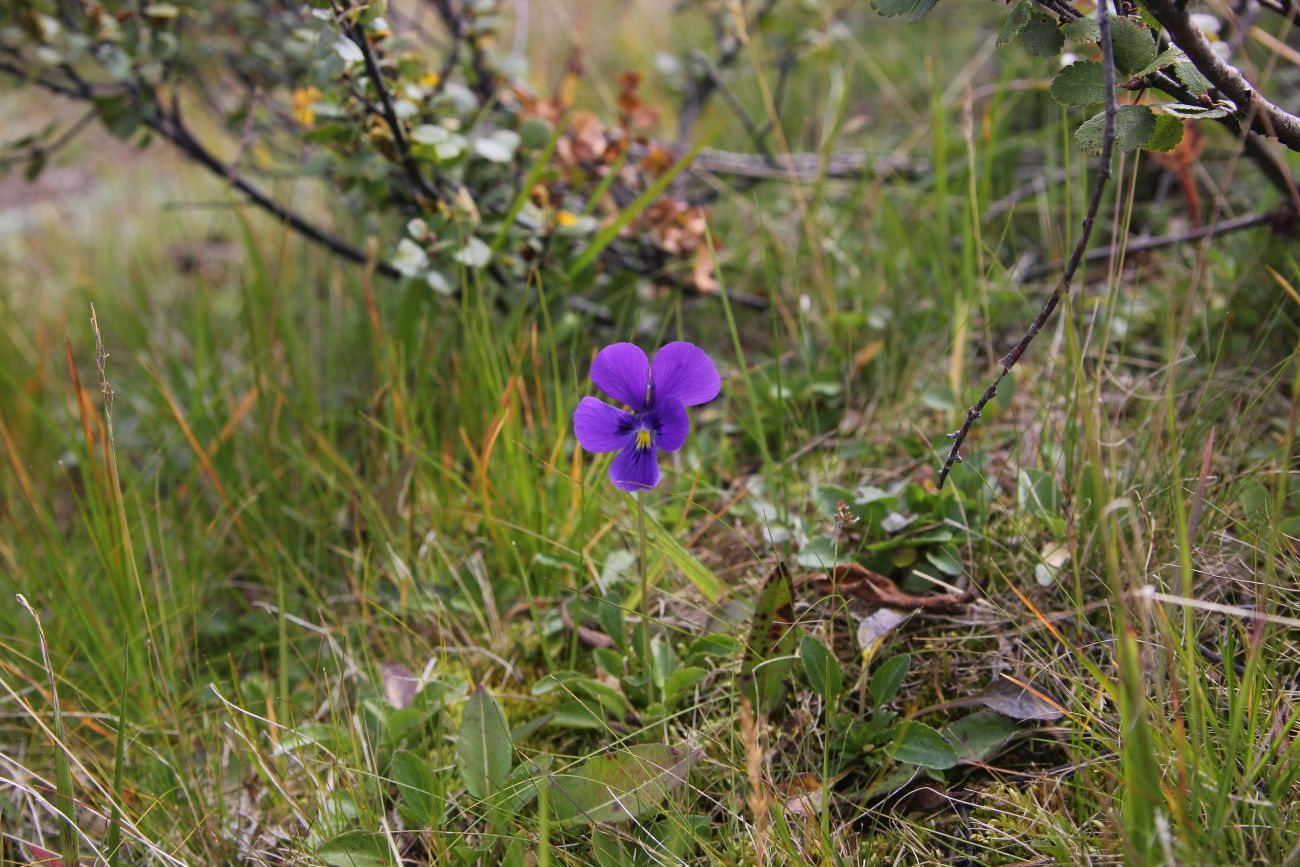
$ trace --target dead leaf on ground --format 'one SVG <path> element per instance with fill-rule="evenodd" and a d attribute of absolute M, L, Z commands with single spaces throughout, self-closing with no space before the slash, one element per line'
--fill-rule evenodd
<path fill-rule="evenodd" d="M 829 785 L 824 787 L 819 776 L 814 773 L 799 774 L 787 782 L 776 786 L 777 791 L 782 800 L 783 807 L 787 813 L 807 818 L 819 816 L 825 806 L 823 798 L 824 792 L 831 789 L 848 774 L 846 770 L 831 778 Z"/>
<path fill-rule="evenodd" d="M 857 640 L 859 648 L 864 651 L 874 651 L 885 638 L 900 625 L 910 619 L 911 612 L 903 611 L 893 608 L 879 608 L 860 622 L 857 633 Z"/>
<path fill-rule="evenodd" d="M 389 660 L 381 663 L 380 668 L 380 674 L 386 698 L 393 707 L 400 709 L 409 707 L 419 687 L 419 678 L 407 667 L 399 662 Z"/>
<path fill-rule="evenodd" d="M 788 782 L 777 787 L 782 799 L 783 806 L 787 813 L 807 818 L 811 818 L 820 814 L 823 806 L 823 787 L 820 779 L 814 773 L 805 773 L 797 776 Z"/>
<path fill-rule="evenodd" d="M 1012 683 L 1003 683 L 976 699 L 980 704 L 1002 715 L 1021 721 L 1053 721 L 1063 717 L 1064 713 L 1051 702 L 1032 691 Z"/>

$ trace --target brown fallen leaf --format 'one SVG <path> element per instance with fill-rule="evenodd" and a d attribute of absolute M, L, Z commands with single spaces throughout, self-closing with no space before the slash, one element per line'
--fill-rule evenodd
<path fill-rule="evenodd" d="M 393 707 L 403 709 L 410 706 L 419 686 L 419 678 L 407 667 L 399 662 L 389 660 L 380 663 L 380 674 L 386 698 Z"/>
<path fill-rule="evenodd" d="M 1047 695 L 1036 688 L 1028 689 L 1016 682 L 1005 682 L 1000 684 L 977 698 L 978 703 L 1004 716 L 1020 721 L 1053 721 L 1062 718 L 1065 714 L 1053 700 L 1049 701 Z"/>
<path fill-rule="evenodd" d="M 830 593 L 836 590 L 842 595 L 853 596 L 873 605 L 884 607 L 911 610 L 923 610 L 938 613 L 956 613 L 962 611 L 975 596 L 973 586 L 962 593 L 926 595 L 916 595 L 903 590 L 890 578 L 872 571 L 857 563 L 852 563 L 834 568 L 830 575 L 818 573 L 811 576 L 807 581 L 822 592 Z"/>
<path fill-rule="evenodd" d="M 777 785 L 777 791 L 782 800 L 782 805 L 787 813 L 807 818 L 812 818 L 820 814 L 824 807 L 823 798 L 824 790 L 821 779 L 816 773 L 802 773 L 783 783 Z M 829 790 L 847 775 L 847 770 L 831 778 L 830 783 L 825 789 Z"/>
<path fill-rule="evenodd" d="M 593 648 L 612 648 L 617 645 L 612 638 L 603 632 L 587 627 L 576 625 L 566 605 L 560 605 L 561 620 L 567 629 L 576 631 L 579 639 L 583 644 Z"/>

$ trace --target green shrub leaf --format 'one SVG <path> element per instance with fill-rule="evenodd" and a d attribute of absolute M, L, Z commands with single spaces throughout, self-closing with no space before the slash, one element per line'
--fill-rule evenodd
<path fill-rule="evenodd" d="M 1063 35 L 1071 41 L 1077 42 L 1098 44 L 1100 40 L 1100 26 L 1095 18 L 1085 16 L 1073 20 L 1064 25 L 1062 29 Z"/>
<path fill-rule="evenodd" d="M 1064 37 L 1055 18 L 1039 12 L 1034 12 L 1020 34 L 1022 44 L 1029 53 L 1042 57 L 1050 57 L 1059 54 L 1064 44 Z"/>
<path fill-rule="evenodd" d="M 915 22 L 925 17 L 936 5 L 937 0 L 872 0 L 872 5 L 879 14 L 889 17 L 906 15 L 911 22 Z"/>
<path fill-rule="evenodd" d="M 1032 5 L 1026 0 L 1022 0 L 1003 23 L 996 43 L 997 47 L 1003 47 L 1009 44 L 1019 36 L 1029 22 L 1032 12 Z"/>
<path fill-rule="evenodd" d="M 1136 75 L 1154 61 L 1156 56 L 1156 47 L 1153 33 L 1132 19 L 1124 17 L 1113 17 L 1111 21 L 1112 42 L 1115 64 L 1118 71 L 1125 76 Z"/>
<path fill-rule="evenodd" d="M 1182 140 L 1184 133 L 1184 124 L 1181 119 L 1164 113 L 1156 118 L 1156 129 L 1154 134 L 1145 146 L 1148 150 L 1157 151 L 1169 151 L 1174 149 Z"/>
<path fill-rule="evenodd" d="M 1194 93 L 1198 95 L 1207 92 L 1210 88 L 1210 83 L 1190 61 L 1184 60 L 1173 64 L 1173 72 L 1178 81 Z"/>
<path fill-rule="evenodd" d="M 1116 147 L 1123 151 L 1134 151 L 1152 138 L 1156 131 L 1156 117 L 1148 107 L 1135 105 L 1123 105 L 1118 108 L 1115 121 Z M 1080 126 L 1075 135 L 1076 143 L 1086 152 L 1093 154 L 1101 153 L 1104 128 L 1104 112 L 1100 112 Z M 1022 472 L 1022 492 L 1024 474 Z"/>
<path fill-rule="evenodd" d="M 1072 63 L 1058 72 L 1050 88 L 1050 93 L 1054 100 L 1064 106 L 1074 106 L 1094 104 L 1105 100 L 1105 88 L 1103 68 L 1100 63 L 1089 60 Z"/>

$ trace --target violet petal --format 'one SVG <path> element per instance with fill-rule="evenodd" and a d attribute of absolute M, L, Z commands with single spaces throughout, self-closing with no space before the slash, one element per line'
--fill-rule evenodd
<path fill-rule="evenodd" d="M 720 391 L 720 376 L 715 364 L 703 349 L 688 342 L 672 342 L 659 349 L 655 355 L 652 370 L 652 381 L 657 397 L 675 396 L 687 407 L 711 401 Z"/>
<path fill-rule="evenodd" d="M 619 453 L 610 464 L 609 477 L 612 483 L 621 490 L 633 493 L 653 488 L 659 483 L 660 475 L 657 457 L 657 449 L 653 446 L 646 448 L 628 448 Z"/>
<path fill-rule="evenodd" d="M 661 396 L 656 394 L 651 412 L 653 416 L 652 423 L 656 433 L 655 445 L 666 452 L 675 452 L 684 444 L 690 431 L 690 421 L 689 416 L 681 400 L 673 395 Z"/>
<path fill-rule="evenodd" d="M 635 442 L 634 419 L 630 413 L 592 397 L 585 397 L 579 403 L 573 414 L 573 429 L 579 444 L 588 452 L 603 453 L 616 451 L 633 446 Z"/>
<path fill-rule="evenodd" d="M 590 374 L 592 381 L 609 396 L 640 411 L 645 406 L 650 375 L 650 365 L 645 353 L 632 343 L 615 343 L 604 348 L 596 356 L 592 364 Z"/>

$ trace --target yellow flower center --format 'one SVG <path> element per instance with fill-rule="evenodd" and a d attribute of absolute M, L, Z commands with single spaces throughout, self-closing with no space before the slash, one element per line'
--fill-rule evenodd
<path fill-rule="evenodd" d="M 636 447 L 640 449 L 645 449 L 650 447 L 652 439 L 651 431 L 643 429 L 637 432 L 636 443 Z"/>

